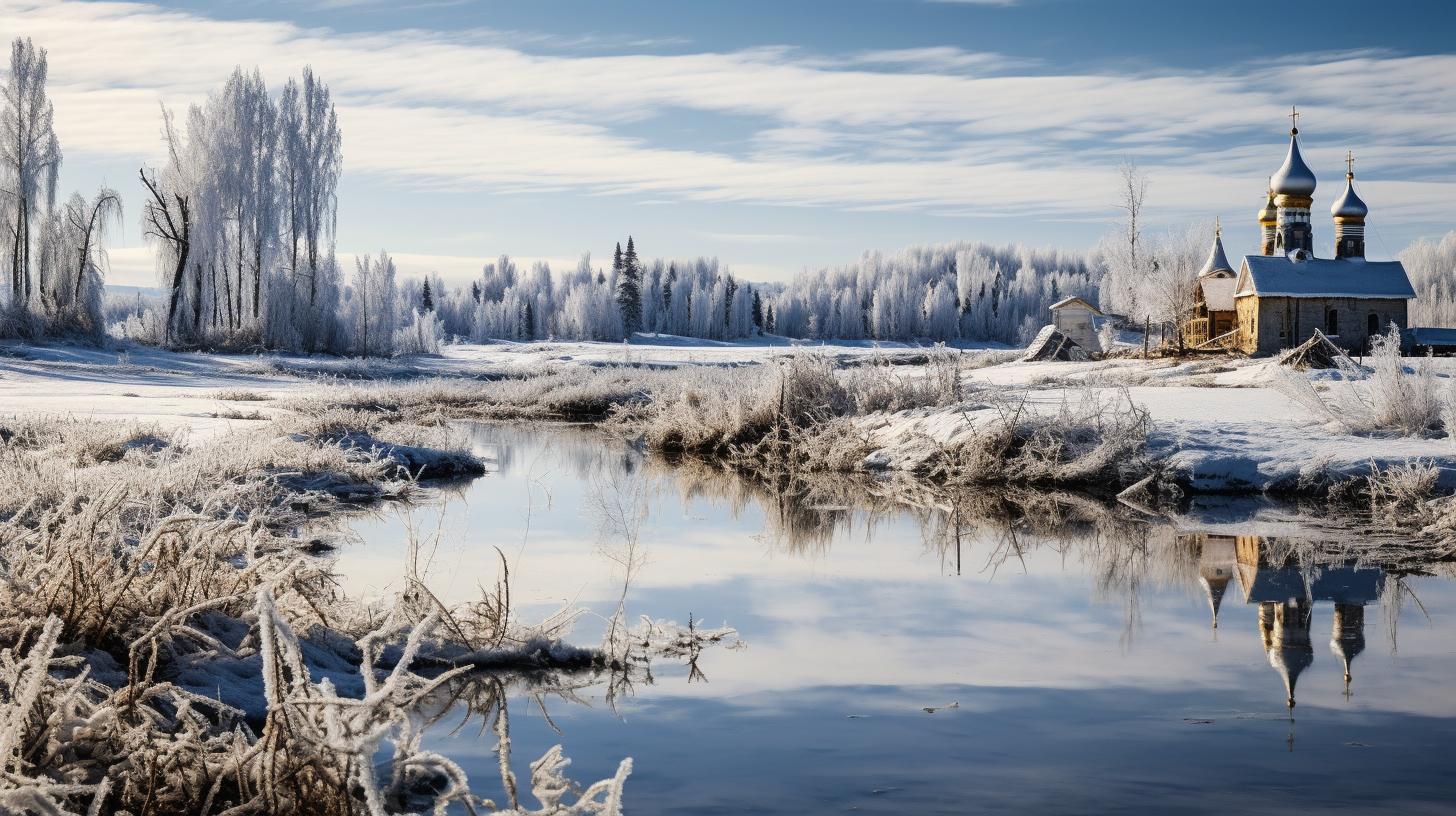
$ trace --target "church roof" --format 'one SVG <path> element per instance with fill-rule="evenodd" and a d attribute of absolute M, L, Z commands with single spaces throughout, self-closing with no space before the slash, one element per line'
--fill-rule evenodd
<path fill-rule="evenodd" d="M 1331 215 L 1335 217 L 1354 218 L 1365 218 L 1368 214 L 1368 207 L 1353 189 L 1353 174 L 1347 174 L 1347 185 L 1342 196 L 1334 202 L 1331 208 Z"/>
<path fill-rule="evenodd" d="M 1368 299 L 1414 299 L 1415 293 L 1402 264 L 1398 261 L 1373 262 L 1359 258 L 1294 260 L 1284 255 L 1250 255 L 1243 258 L 1235 296 L 1338 297 Z"/>
<path fill-rule="evenodd" d="M 1312 196 L 1316 188 L 1316 177 L 1302 157 L 1299 147 L 1296 132 L 1291 132 L 1290 145 L 1285 161 L 1271 179 L 1271 188 L 1276 195 Z"/>
<path fill-rule="evenodd" d="M 1208 258 L 1199 273 L 1200 277 L 1211 275 L 1220 271 L 1225 271 L 1232 273 L 1233 269 L 1228 260 L 1221 239 L 1221 235 L 1216 234 L 1215 239 Z"/>
<path fill-rule="evenodd" d="M 1237 282 L 1233 277 L 1205 277 L 1199 281 L 1206 307 L 1210 311 L 1235 311 L 1235 290 Z"/>

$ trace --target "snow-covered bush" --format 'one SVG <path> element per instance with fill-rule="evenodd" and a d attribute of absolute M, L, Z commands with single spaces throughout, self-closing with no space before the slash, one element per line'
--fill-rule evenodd
<path fill-rule="evenodd" d="M 440 351 L 440 343 L 441 325 L 438 317 L 433 311 L 425 312 L 412 309 L 410 321 L 396 331 L 393 344 L 395 355 L 437 355 Z"/>
<path fill-rule="evenodd" d="M 1282 367 L 1275 370 L 1275 383 L 1278 388 L 1323 421 L 1348 433 L 1394 433 L 1407 436 L 1429 435 L 1443 425 L 1443 413 L 1451 413 L 1449 397 L 1444 398 L 1429 359 L 1421 358 L 1408 370 L 1402 357 L 1399 332 L 1393 328 L 1386 334 L 1373 337 L 1371 353 L 1365 358 L 1368 370 L 1348 365 L 1337 371 L 1337 378 L 1315 382 L 1304 372 Z"/>
<path fill-rule="evenodd" d="M 1074 399 L 1065 398 L 1056 413 L 1040 411 L 1016 399 L 1000 406 L 998 418 L 979 426 L 966 442 L 942 449 L 928 467 L 929 475 L 955 484 L 1008 483 L 1114 486 L 1131 484 L 1156 470 L 1144 455 L 1152 426 L 1148 410 L 1133 402 L 1125 388 L 1109 396 L 1089 388 Z"/>

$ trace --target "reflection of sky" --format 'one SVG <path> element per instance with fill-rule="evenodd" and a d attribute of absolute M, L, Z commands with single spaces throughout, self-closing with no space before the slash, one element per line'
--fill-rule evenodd
<path fill-rule="evenodd" d="M 1290 756 L 1281 682 L 1260 644 L 1256 610 L 1231 586 L 1222 608 L 1217 636 L 1210 630 L 1208 605 L 1187 556 L 1164 552 L 1139 583 L 1134 606 L 1125 587 L 1098 589 L 1098 566 L 1076 546 L 1024 540 L 1024 556 L 987 570 L 992 542 L 969 539 L 956 576 L 953 558 L 927 547 L 917 519 L 901 513 L 866 524 L 862 514 L 836 530 L 829 545 L 796 553 L 768 534 L 764 507 L 701 495 L 688 500 L 659 468 L 639 539 L 647 560 L 628 595 L 628 614 L 735 626 L 748 648 L 707 652 L 701 665 L 711 682 L 689 685 L 681 667 L 657 667 L 657 685 L 639 689 L 616 720 L 600 708 L 557 705 L 550 712 L 567 733 L 557 738 L 527 714 L 515 718 L 519 762 L 555 741 L 564 741 L 578 779 L 609 775 L 616 758 L 631 755 L 639 762 L 628 800 L 648 812 L 680 806 L 701 789 L 702 813 L 744 802 L 780 812 L 997 808 L 1110 809 L 1138 790 L 1164 798 L 1180 788 L 1204 792 L 1192 810 L 1258 802 L 1240 798 L 1240 785 L 1266 785 L 1313 798 L 1391 795 L 1358 780 L 1362 770 L 1418 801 L 1456 793 L 1456 784 L 1430 780 L 1435 747 L 1456 736 L 1456 704 L 1449 678 L 1456 675 L 1456 644 L 1443 618 L 1456 604 L 1456 587 L 1433 577 L 1410 583 L 1433 622 L 1408 607 L 1400 622 L 1398 652 L 1392 650 L 1385 607 L 1366 606 L 1366 650 L 1354 661 L 1352 694 L 1346 699 L 1339 662 L 1329 650 L 1332 605 L 1314 604 L 1314 664 L 1299 677 L 1295 753 Z M 496 579 L 498 545 L 511 560 L 513 592 L 527 620 L 569 601 L 607 614 L 620 594 L 621 570 L 606 554 L 620 542 L 599 539 L 593 496 L 621 494 L 627 451 L 575 433 L 538 437 L 495 429 L 477 433 L 506 443 L 499 472 L 479 480 L 441 508 L 417 509 L 410 517 L 417 534 L 440 532 L 428 580 L 447 601 L 465 600 Z M 338 563 L 347 589 L 365 594 L 384 590 L 401 574 L 407 521 L 395 514 L 356 525 L 365 544 L 346 550 Z M 479 777 L 490 772 L 489 741 L 454 740 L 448 749 Z M 592 643 L 601 625 L 586 618 L 574 639 Z M 955 701 L 960 708 L 927 715 L 919 709 Z M 732 792 L 750 780 L 754 794 L 735 800 Z"/>

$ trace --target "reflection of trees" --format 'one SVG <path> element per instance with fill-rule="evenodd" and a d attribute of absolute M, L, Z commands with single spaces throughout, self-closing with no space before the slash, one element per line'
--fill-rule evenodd
<path fill-rule="evenodd" d="M 1234 579 L 1245 588 L 1245 603 L 1260 603 L 1261 632 L 1271 664 L 1284 675 L 1290 701 L 1298 675 L 1312 658 L 1309 629 L 1312 601 L 1334 602 L 1330 644 L 1348 680 L 1350 663 L 1364 648 L 1364 602 L 1312 591 L 1320 576 L 1344 570 L 1374 570 L 1383 576 L 1379 597 L 1393 650 L 1403 610 L 1425 611 L 1407 578 L 1413 575 L 1452 574 L 1455 553 L 1398 536 L 1355 514 L 1332 512 L 1330 507 L 1213 500 L 1158 512 L 1083 493 L 1022 488 L 950 487 L 909 475 L 799 472 L 785 467 L 757 473 L 691 457 L 669 458 L 639 453 L 624 445 L 603 445 L 599 434 L 569 432 L 555 445 L 573 447 L 573 469 L 595 480 L 646 483 L 645 500 L 675 494 L 682 502 L 709 501 L 736 517 L 748 510 L 764 518 L 764 539 L 778 552 L 814 558 L 824 557 L 835 542 L 853 534 L 871 536 L 878 524 L 909 520 L 918 528 L 924 552 L 938 557 L 943 572 L 996 574 L 1005 569 L 1024 572 L 1033 558 L 1049 554 L 1087 570 L 1098 598 L 1123 605 L 1123 646 L 1129 648 L 1141 627 L 1143 591 L 1151 587 L 1178 587 L 1207 594 L 1216 627 L 1218 607 Z M 1300 575 L 1307 594 L 1267 600 L 1249 597 L 1250 568 Z M 630 693 L 634 683 L 653 681 L 650 667 L 629 651 L 622 654 L 607 679 L 609 700 Z M 1237 539 L 1241 570 L 1208 560 L 1222 546 L 1231 553 Z M 691 681 L 705 678 L 691 648 L 684 653 Z"/>

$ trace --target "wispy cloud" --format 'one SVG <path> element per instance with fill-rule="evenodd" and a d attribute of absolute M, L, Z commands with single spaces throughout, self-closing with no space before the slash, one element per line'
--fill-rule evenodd
<path fill-rule="evenodd" d="M 823 56 L 788 47 L 682 54 L 533 52 L 529 37 L 494 31 L 344 33 L 267 20 L 227 21 L 135 3 L 32 2 L 0 0 L 0 15 L 49 50 L 58 127 L 68 152 L 143 159 L 159 155 L 159 101 L 179 107 L 202 100 L 238 64 L 259 64 L 273 86 L 308 63 L 332 85 L 339 104 L 348 169 L 412 187 L 514 191 L 572 190 L 655 201 L 724 201 L 854 209 L 915 209 L 960 214 L 1077 217 L 1107 213 L 1115 166 L 1125 156 L 1135 157 L 1155 174 L 1153 194 L 1163 212 L 1208 214 L 1244 208 L 1282 156 L 1282 119 L 1291 101 L 1304 109 L 1309 155 L 1332 181 L 1347 145 L 1366 157 L 1368 198 L 1389 212 L 1418 212 L 1427 219 L 1456 219 L 1456 195 L 1449 158 L 1456 141 L 1456 57 L 1357 52 L 1200 71 L 1059 74 L 994 55 L 944 47 Z M 692 114 L 729 115 L 757 124 L 753 132 L 726 147 L 663 146 L 652 137 L 654 122 Z M 1209 150 L 1214 139 L 1251 145 L 1246 151 Z"/>

